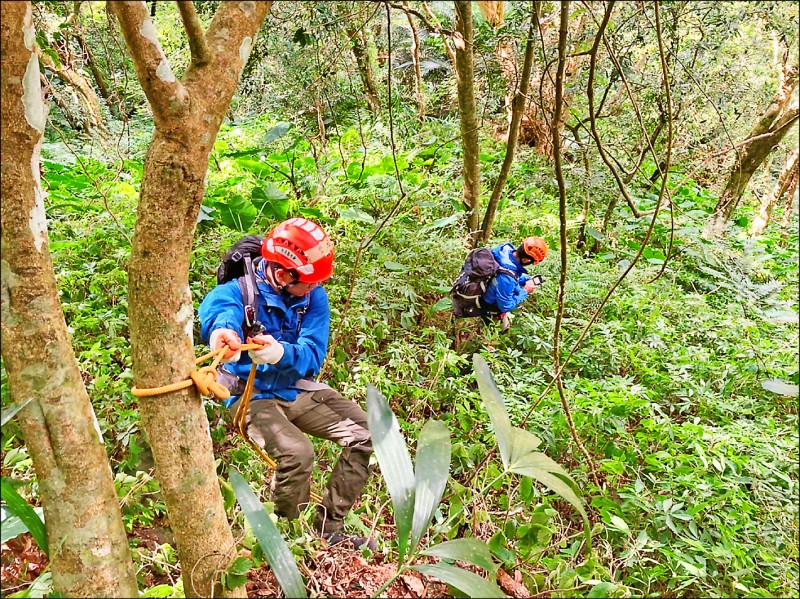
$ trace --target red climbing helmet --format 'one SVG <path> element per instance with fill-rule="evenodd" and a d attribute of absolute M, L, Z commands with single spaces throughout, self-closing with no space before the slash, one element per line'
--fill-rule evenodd
<path fill-rule="evenodd" d="M 265 239 L 262 245 L 262 255 L 267 262 L 275 262 L 286 268 L 296 272 L 300 283 L 322 283 L 332 275 L 334 260 L 333 243 L 323 229 L 315 223 L 304 218 L 291 218 L 276 226 Z"/>
<path fill-rule="evenodd" d="M 548 251 L 548 247 L 546 241 L 539 237 L 532 236 L 523 240 L 520 253 L 525 255 L 536 263 L 540 263 L 546 258 Z"/>

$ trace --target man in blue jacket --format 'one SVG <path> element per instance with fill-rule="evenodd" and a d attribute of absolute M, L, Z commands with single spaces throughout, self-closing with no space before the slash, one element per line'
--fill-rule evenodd
<path fill-rule="evenodd" d="M 511 312 L 519 306 L 539 285 L 535 280 L 528 276 L 526 266 L 537 265 L 547 257 L 548 247 L 546 241 L 539 237 L 529 237 L 524 239 L 518 248 L 509 243 L 500 245 L 492 249 L 492 254 L 502 269 L 491 280 L 482 298 L 482 304 L 487 315 L 499 315 L 501 322 L 502 329 L 507 330 L 510 326 L 512 318 Z M 483 317 L 486 322 L 489 317 Z"/>
<path fill-rule="evenodd" d="M 327 385 L 315 381 L 327 352 L 330 323 L 330 313 L 327 292 L 319 285 L 333 275 L 334 245 L 321 227 L 303 218 L 292 218 L 278 225 L 262 243 L 262 259 L 256 269 L 258 318 L 265 331 L 251 338 L 263 348 L 241 353 L 245 315 L 242 293 L 236 279 L 217 286 L 206 296 L 199 309 L 202 337 L 213 350 L 228 347 L 216 380 L 231 390 L 231 398 L 225 402 L 231 413 L 235 412 L 252 364 L 257 364 L 255 386 L 246 422 L 248 435 L 278 462 L 272 488 L 276 514 L 293 520 L 309 500 L 314 448 L 306 434 L 334 441 L 343 447 L 315 516 L 314 527 L 332 544 L 343 542 L 359 548 L 365 544 L 375 550 L 375 541 L 342 534 L 344 518 L 360 495 L 369 477 L 369 463 L 372 447 L 365 411 Z"/>

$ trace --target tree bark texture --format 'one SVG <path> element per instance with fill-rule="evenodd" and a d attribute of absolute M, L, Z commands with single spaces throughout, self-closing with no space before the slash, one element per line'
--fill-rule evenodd
<path fill-rule="evenodd" d="M 84 129 L 88 130 L 104 126 L 104 122 L 100 107 L 100 103 L 97 95 L 89 81 L 74 69 L 68 62 L 68 57 L 58 51 L 61 66 L 56 65 L 50 54 L 42 52 L 40 56 L 44 66 L 55 74 L 66 84 L 74 88 L 85 106 L 86 114 Z"/>
<path fill-rule="evenodd" d="M 348 28 L 347 32 L 351 39 L 351 47 L 357 66 L 368 106 L 370 110 L 373 114 L 378 114 L 381 108 L 380 95 L 375 76 L 375 67 L 370 53 L 371 45 L 365 29 L 366 25 L 360 29 L 352 28 Z"/>
<path fill-rule="evenodd" d="M 194 369 L 193 304 L 188 283 L 189 257 L 211 149 L 258 31 L 273 2 L 222 2 L 204 37 L 209 53 L 207 64 L 191 64 L 181 81 L 175 79 L 155 34 L 155 28 L 143 3 L 113 2 L 109 5 L 119 21 L 137 73 L 154 114 L 155 130 L 144 164 L 134 241 L 129 268 L 129 309 L 134 382 L 138 388 L 151 388 L 186 379 Z M 194 388 L 140 400 L 141 424 L 153 451 L 156 472 L 177 543 L 186 597 L 220 596 L 224 591 L 217 582 L 218 575 L 237 553 L 226 517 L 214 462 L 209 426 L 201 398 Z M 244 586 L 228 594 L 245 597 Z"/>
<path fill-rule="evenodd" d="M 492 227 L 501 195 L 513 165 L 522 117 L 527 99 L 529 83 L 531 75 L 534 51 L 534 39 L 537 7 L 533 6 L 523 62 L 523 67 L 520 80 L 516 82 L 515 91 L 512 103 L 512 115 L 508 130 L 506 151 L 504 161 L 497 179 L 493 187 L 491 196 L 484 215 L 481 238 L 484 244 L 489 241 L 492 231 Z"/>
<path fill-rule="evenodd" d="M 1 215 L 2 273 L 2 354 L 8 374 L 12 400 L 17 403 L 32 397 L 33 401 L 17 415 L 36 472 L 45 517 L 54 590 L 68 597 L 138 597 L 137 584 L 105 447 L 70 342 L 60 302 L 50 253 L 39 167 L 41 142 L 46 120 L 46 108 L 41 95 L 40 76 L 30 2 L 2 2 L 2 16 L 2 161 L 0 183 L 3 206 Z"/>
<path fill-rule="evenodd" d="M 420 41 L 418 28 L 410 12 L 406 12 L 406 16 L 408 21 L 411 32 L 411 54 L 414 70 L 414 85 L 415 95 L 417 102 L 417 114 L 418 118 L 423 119 L 425 115 L 425 106 L 426 102 L 424 92 L 424 88 L 420 64 Z"/>
<path fill-rule="evenodd" d="M 462 173 L 464 181 L 462 199 L 467 211 L 467 221 L 469 233 L 469 246 L 474 248 L 480 239 L 479 222 L 480 184 L 479 143 L 477 112 L 474 90 L 474 61 L 472 11 L 471 1 L 455 0 L 455 30 L 453 35 L 455 51 L 455 64 L 463 155 Z"/>
<path fill-rule="evenodd" d="M 756 236 L 763 234 L 772 218 L 773 212 L 775 207 L 784 195 L 788 196 L 786 207 L 788 208 L 798 183 L 798 150 L 793 150 L 789 154 L 773 191 L 764 195 L 760 202 L 760 209 L 758 217 L 755 219 L 751 227 L 750 236 Z"/>
<path fill-rule="evenodd" d="M 781 78 L 781 83 L 776 94 L 754 128 L 750 132 L 747 137 L 756 139 L 742 146 L 729 175 L 727 183 L 704 232 L 704 236 L 708 238 L 721 234 L 732 216 L 753 174 L 764 161 L 797 121 L 800 114 L 797 104 L 788 107 L 791 96 L 798 83 L 798 67 L 785 66 Z"/>

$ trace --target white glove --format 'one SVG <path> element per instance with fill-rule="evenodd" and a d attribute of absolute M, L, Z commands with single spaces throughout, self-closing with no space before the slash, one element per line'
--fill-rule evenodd
<path fill-rule="evenodd" d="M 270 335 L 258 335 L 252 339 L 253 342 L 263 344 L 262 349 L 256 350 L 249 350 L 248 353 L 254 364 L 276 364 L 283 356 L 285 351 L 283 345 Z"/>
<path fill-rule="evenodd" d="M 236 332 L 230 329 L 221 328 L 213 331 L 210 336 L 209 344 L 213 352 L 225 346 L 229 348 L 220 361 L 224 363 L 235 362 L 239 360 L 241 356 L 241 352 L 239 349 L 241 342 Z"/>

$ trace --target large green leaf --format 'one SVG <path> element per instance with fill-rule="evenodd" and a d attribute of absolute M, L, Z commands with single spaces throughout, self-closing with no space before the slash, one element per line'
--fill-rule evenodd
<path fill-rule="evenodd" d="M 479 389 L 494 429 L 504 466 L 509 467 L 511 448 L 512 425 L 505 409 L 502 397 L 495 383 L 484 358 L 476 353 L 473 357 L 474 368 Z"/>
<path fill-rule="evenodd" d="M 359 208 L 355 207 L 346 207 L 339 211 L 340 219 L 364 222 L 370 224 L 375 224 L 374 218 L 370 214 Z"/>
<path fill-rule="evenodd" d="M 496 584 L 472 572 L 467 571 L 450 564 L 441 563 L 437 564 L 412 566 L 413 569 L 430 576 L 433 576 L 456 588 L 470 597 L 489 598 L 502 598 L 507 597 Z"/>
<path fill-rule="evenodd" d="M 251 195 L 251 201 L 256 208 L 264 215 L 275 220 L 282 221 L 287 218 L 290 204 L 288 197 L 284 192 L 273 183 L 266 182 L 261 186 L 254 188 Z"/>
<path fill-rule="evenodd" d="M 264 144 L 268 144 L 280 138 L 286 134 L 290 128 L 291 128 L 292 124 L 287 122 L 279 122 L 273 127 L 269 130 L 265 136 L 260 142 Z"/>
<path fill-rule="evenodd" d="M 495 573 L 499 565 L 494 562 L 491 551 L 486 543 L 476 538 L 459 538 L 453 540 L 444 542 L 429 548 L 421 552 L 423 555 L 433 556 L 465 562 L 482 568 L 493 574 Z"/>
<path fill-rule="evenodd" d="M 563 498 L 576 508 L 583 518 L 588 538 L 589 523 L 582 500 L 576 492 L 577 486 L 566 471 L 554 461 L 543 453 L 536 451 L 541 442 L 537 437 L 528 431 L 512 426 L 501 396 L 485 360 L 482 356 L 474 354 L 473 361 L 480 391 L 494 428 L 504 465 L 508 471 L 533 478 Z"/>
<path fill-rule="evenodd" d="M 240 167 L 251 172 L 259 178 L 265 179 L 270 174 L 274 172 L 274 168 L 270 165 L 264 162 L 247 158 L 236 158 L 235 162 Z M 233 154 L 242 154 L 240 152 Z"/>
<path fill-rule="evenodd" d="M 393 503 L 397 528 L 397 537 L 399 549 L 399 562 L 405 555 L 412 523 L 415 495 L 415 479 L 410 456 L 396 418 L 387 402 L 376 388 L 370 385 L 367 388 L 367 405 L 368 427 L 371 434 L 374 450 Z"/>
<path fill-rule="evenodd" d="M 222 223 L 229 228 L 243 232 L 249 230 L 252 226 L 257 216 L 257 211 L 255 207 L 251 202 L 237 194 L 231 196 L 225 201 L 214 203 L 217 209 Z"/>
<path fill-rule="evenodd" d="M 240 505 L 278 581 L 286 596 L 305 598 L 307 594 L 305 586 L 293 556 L 275 524 L 267 513 L 255 494 L 238 471 L 233 468 L 230 472 L 230 481 Z"/>
<path fill-rule="evenodd" d="M 588 526 L 588 517 L 583 507 L 583 503 L 570 485 L 564 479 L 572 482 L 569 476 L 560 465 L 541 452 L 534 452 L 520 458 L 510 469 L 514 473 L 530 477 L 542 483 L 569 502 L 583 517 L 584 521 Z"/>
<path fill-rule="evenodd" d="M 49 551 L 47 537 L 43 520 L 34 510 L 34 509 L 14 488 L 4 476 L 0 482 L 0 499 L 5 502 L 8 510 L 15 516 L 20 519 L 41 549 L 49 556 Z"/>
<path fill-rule="evenodd" d="M 415 468 L 415 497 L 410 550 L 415 548 L 427 529 L 434 512 L 440 501 L 449 476 L 449 472 L 451 453 L 451 444 L 449 432 L 445 424 L 436 420 L 429 420 L 422 429 L 418 443 Z"/>
<path fill-rule="evenodd" d="M 14 515 L 4 506 L 0 506 L 0 543 L 5 543 L 9 540 L 23 533 L 28 532 L 28 527 L 21 519 Z M 35 506 L 34 511 L 39 517 L 43 519 L 43 509 Z"/>

